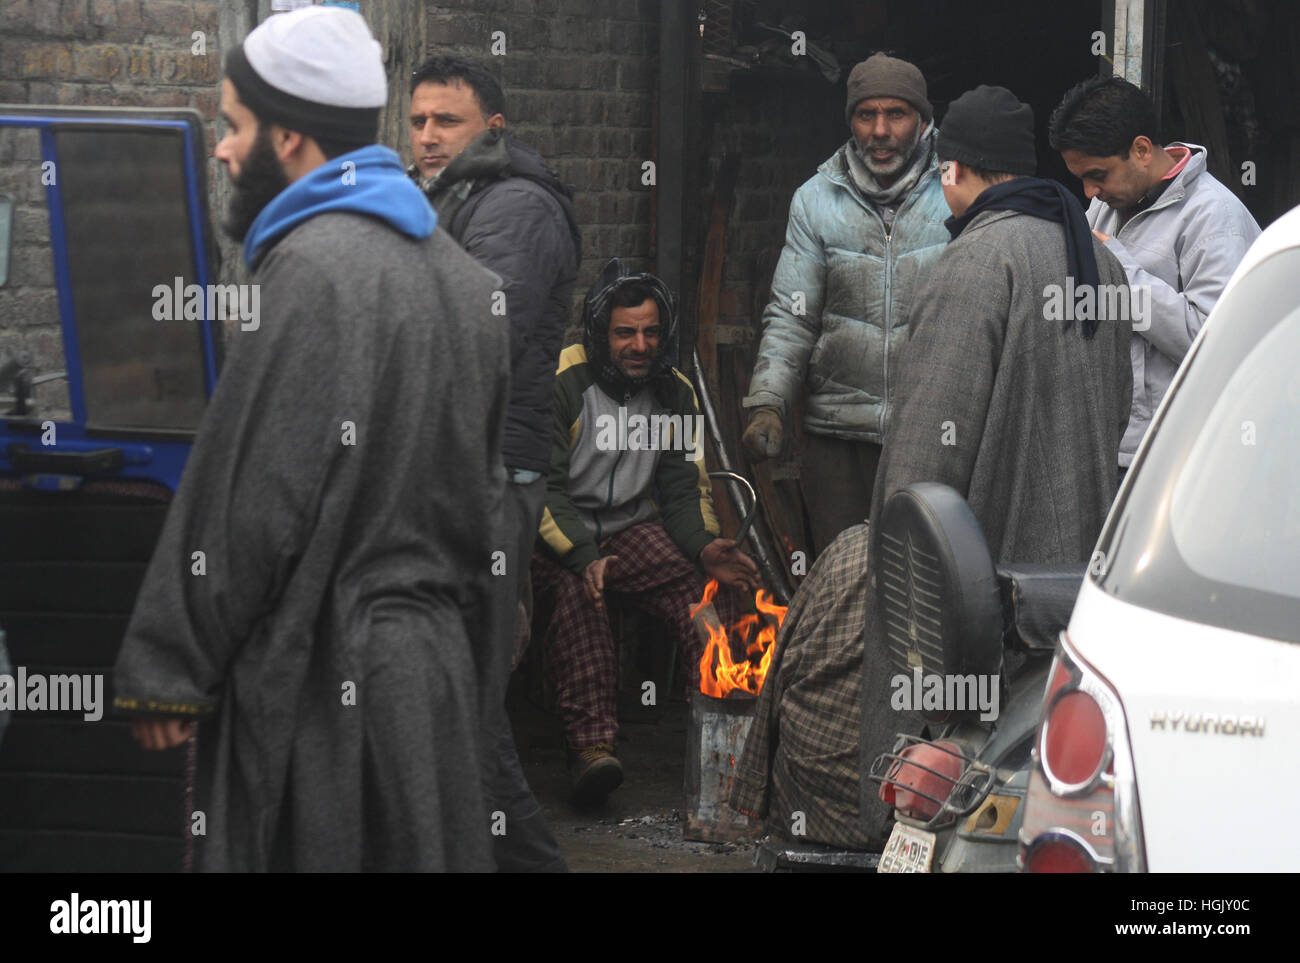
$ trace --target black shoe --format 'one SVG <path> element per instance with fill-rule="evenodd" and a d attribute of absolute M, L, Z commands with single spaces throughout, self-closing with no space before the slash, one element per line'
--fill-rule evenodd
<path fill-rule="evenodd" d="M 621 764 L 614 755 L 614 746 L 607 744 L 600 744 L 580 750 L 569 749 L 569 766 L 572 783 L 571 800 L 575 806 L 586 807 L 600 805 L 608 795 L 623 782 L 623 772 Z"/>

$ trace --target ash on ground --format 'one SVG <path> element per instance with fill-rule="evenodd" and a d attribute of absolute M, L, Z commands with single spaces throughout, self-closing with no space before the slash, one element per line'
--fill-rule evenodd
<path fill-rule="evenodd" d="M 710 843 L 684 839 L 685 812 L 684 776 L 690 707 L 682 700 L 673 699 L 658 707 L 625 707 L 620 716 L 618 756 L 624 768 L 624 782 L 599 809 L 577 810 L 568 801 L 570 784 L 562 736 L 555 718 L 518 686 L 512 692 L 509 706 L 521 761 L 530 784 L 571 869 L 578 872 L 754 872 L 754 843 Z"/>

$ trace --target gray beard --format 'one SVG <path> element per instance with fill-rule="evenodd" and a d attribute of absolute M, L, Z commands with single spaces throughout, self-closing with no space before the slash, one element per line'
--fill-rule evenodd
<path fill-rule="evenodd" d="M 879 182 L 879 178 L 894 178 L 905 172 L 911 164 L 925 125 L 922 121 L 917 125 L 912 142 L 900 150 L 892 162 L 883 165 L 871 158 L 869 151 L 869 143 L 865 145 L 855 137 L 852 138 L 855 153 L 873 177 Z"/>
<path fill-rule="evenodd" d="M 872 169 L 862 157 L 862 152 L 856 138 L 851 136 L 848 145 L 851 149 L 845 151 L 848 171 L 856 187 L 870 201 L 878 205 L 889 206 L 897 203 L 910 192 L 926 169 L 936 136 L 935 127 L 931 126 L 922 134 L 919 126 L 917 138 L 890 187 L 885 188 L 880 185 Z"/>

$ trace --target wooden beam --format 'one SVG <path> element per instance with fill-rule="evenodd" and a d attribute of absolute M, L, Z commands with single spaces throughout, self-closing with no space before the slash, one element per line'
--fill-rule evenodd
<path fill-rule="evenodd" d="M 723 156 L 717 173 L 711 207 L 708 232 L 705 243 L 702 269 L 699 277 L 697 347 L 706 380 L 716 391 L 720 386 L 720 373 L 717 361 L 717 342 L 715 330 L 720 311 L 720 301 L 723 284 L 727 226 L 734 197 L 739 168 L 739 154 L 730 153 Z"/>

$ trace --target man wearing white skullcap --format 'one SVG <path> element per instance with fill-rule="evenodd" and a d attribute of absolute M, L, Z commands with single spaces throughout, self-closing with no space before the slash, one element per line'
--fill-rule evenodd
<path fill-rule="evenodd" d="M 229 130 L 215 151 L 236 185 L 227 230 L 242 240 L 261 315 L 235 340 L 199 431 L 139 595 L 116 667 L 116 707 L 134 718 L 135 736 L 149 750 L 179 745 L 197 729 L 198 801 L 208 832 L 196 840 L 201 868 L 215 871 L 490 870 L 490 826 L 480 790 L 479 662 L 496 627 L 490 571 L 504 489 L 501 447 L 508 383 L 508 333 L 491 309 L 496 281 L 450 239 L 393 152 L 373 143 L 386 90 L 382 53 L 360 14 L 337 8 L 314 7 L 269 18 L 227 57 L 221 109 Z"/>

